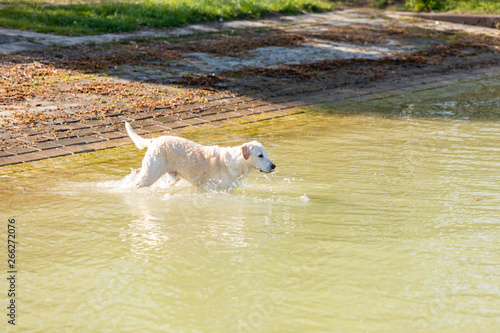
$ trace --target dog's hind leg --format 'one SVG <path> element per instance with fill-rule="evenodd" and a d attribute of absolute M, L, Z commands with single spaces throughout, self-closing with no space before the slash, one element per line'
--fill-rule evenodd
<path fill-rule="evenodd" d="M 148 150 L 143 160 L 141 170 L 137 176 L 135 183 L 136 187 L 145 187 L 150 186 L 154 183 L 160 178 L 167 172 L 171 170 L 166 163 L 165 157 L 160 153 L 154 149 L 148 149 Z"/>

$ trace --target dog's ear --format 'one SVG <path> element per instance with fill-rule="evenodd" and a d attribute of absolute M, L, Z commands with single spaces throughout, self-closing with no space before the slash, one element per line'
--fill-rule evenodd
<path fill-rule="evenodd" d="M 241 150 L 242 148 L 242 153 L 245 160 L 249 160 L 248 159 L 250 156 L 250 151 L 251 149 L 248 144 L 244 144 L 243 146 L 242 144 Z"/>

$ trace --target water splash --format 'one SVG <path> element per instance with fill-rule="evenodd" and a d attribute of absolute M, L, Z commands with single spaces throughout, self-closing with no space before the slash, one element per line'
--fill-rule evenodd
<path fill-rule="evenodd" d="M 108 190 L 112 191 L 113 190 L 121 190 L 130 189 L 135 187 L 133 182 L 140 169 L 135 169 L 131 168 L 131 172 L 126 176 L 120 180 L 113 180 L 109 181 L 99 182 L 96 185 L 98 189 Z"/>
<path fill-rule="evenodd" d="M 89 184 L 85 188 L 100 192 L 117 193 L 127 193 L 134 196 L 133 193 L 151 194 L 159 199 L 176 205 L 188 202 L 193 203 L 198 207 L 199 201 L 209 200 L 226 201 L 231 202 L 230 205 L 238 205 L 238 201 L 242 200 L 257 203 L 273 202 L 280 203 L 305 203 L 310 200 L 305 194 L 301 196 L 302 190 L 300 184 L 303 179 L 296 179 L 294 174 L 289 177 L 281 177 L 274 174 L 270 176 L 266 175 L 257 174 L 238 182 L 234 187 L 223 191 L 218 191 L 209 186 L 204 188 L 199 188 L 182 179 L 174 185 L 168 175 L 161 178 L 150 187 L 138 188 L 135 185 L 135 181 L 140 169 L 130 169 L 130 173 L 119 180 L 112 180 Z"/>

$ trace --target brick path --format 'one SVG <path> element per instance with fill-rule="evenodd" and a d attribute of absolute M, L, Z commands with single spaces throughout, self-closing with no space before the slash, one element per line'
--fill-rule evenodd
<path fill-rule="evenodd" d="M 421 70 L 424 75 L 401 76 L 355 85 L 334 86 L 331 81 L 312 81 L 307 84 L 286 84 L 264 87 L 257 82 L 249 83 L 242 79 L 229 89 L 209 96 L 203 104 L 195 102 L 182 105 L 176 108 L 175 113 L 168 107 L 157 107 L 154 111 L 140 110 L 131 113 L 111 112 L 93 117 L 87 117 L 85 121 L 68 119 L 39 122 L 36 128 L 25 128 L 22 136 L 15 132 L 0 129 L 0 138 L 4 144 L 0 153 L 0 166 L 25 162 L 115 147 L 132 143 L 124 131 L 123 121 L 130 121 L 138 133 L 147 137 L 165 134 L 181 135 L 185 129 L 207 124 L 215 126 L 239 119 L 250 122 L 296 114 L 305 112 L 301 107 L 322 104 L 344 103 L 351 99 L 364 99 L 375 98 L 381 94 L 407 93 L 414 90 L 430 89 L 443 86 L 457 80 L 471 79 L 485 75 L 497 75 L 500 71 L 500 66 L 495 64 L 475 66 L 469 64 L 443 74 L 434 72 L 425 75 L 425 67 Z M 245 22 L 227 23 L 233 27 L 253 25 L 258 27 L 276 25 L 283 29 L 295 29 L 299 24 L 313 30 L 317 27 L 342 24 L 388 24 L 378 17 L 374 18 L 369 15 L 362 17 L 351 14 L 343 15 L 329 13 L 322 15 L 313 15 L 290 18 L 277 21 Z M 478 28 L 477 33 L 486 33 L 495 36 L 497 31 Z M 428 22 L 408 22 L 407 25 L 429 25 Z M 152 74 L 141 72 L 143 79 L 148 80 Z M 45 126 L 50 126 L 50 133 L 39 131 Z M 72 108 L 68 105 L 58 105 L 59 108 Z M 217 28 L 223 30 L 227 26 Z M 202 30 L 198 25 L 197 30 Z"/>

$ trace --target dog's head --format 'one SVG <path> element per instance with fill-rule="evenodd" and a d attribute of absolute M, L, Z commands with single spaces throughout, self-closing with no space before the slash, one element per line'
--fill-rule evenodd
<path fill-rule="evenodd" d="M 243 156 L 246 161 L 251 165 L 258 169 L 262 172 L 268 173 L 273 172 L 276 167 L 276 165 L 270 161 L 268 157 L 267 158 L 267 153 L 262 144 L 257 141 L 251 141 L 253 142 L 246 143 L 241 146 Z"/>

